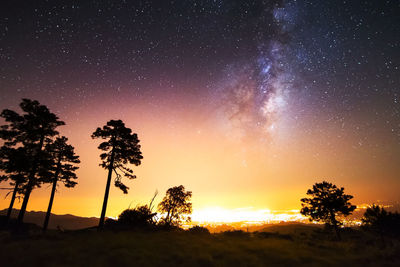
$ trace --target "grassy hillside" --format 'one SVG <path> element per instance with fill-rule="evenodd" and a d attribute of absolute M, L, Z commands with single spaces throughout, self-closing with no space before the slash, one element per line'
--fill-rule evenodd
<path fill-rule="evenodd" d="M 111 266 L 234 266 L 400 266 L 400 244 L 398 240 L 385 240 L 385 247 L 379 238 L 357 230 L 348 230 L 343 233 L 344 241 L 340 242 L 335 241 L 334 236 L 318 228 L 306 230 L 293 226 L 285 226 L 283 235 L 277 228 L 272 232 L 259 232 L 249 233 L 237 231 L 214 234 L 196 234 L 185 231 L 127 232 L 117 232 L 107 231 L 99 233 L 90 230 L 86 231 L 62 233 L 50 232 L 46 235 L 34 235 L 16 238 L 5 232 L 0 233 L 0 265 L 5 266 Z"/>

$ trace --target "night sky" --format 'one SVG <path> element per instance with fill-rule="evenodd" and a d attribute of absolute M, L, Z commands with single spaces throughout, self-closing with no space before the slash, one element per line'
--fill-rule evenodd
<path fill-rule="evenodd" d="M 356 204 L 384 201 L 399 201 L 400 176 L 400 2 L 396 0 L 349 1 L 273 1 L 200 0 L 118 1 L 0 1 L 0 108 L 16 109 L 22 97 L 36 99 L 47 106 L 68 124 L 60 131 L 68 137 L 82 159 L 77 189 L 60 189 L 54 212 L 93 215 L 99 213 L 106 175 L 98 166 L 99 160 L 95 142 L 89 138 L 94 129 L 112 118 L 121 119 L 138 134 L 143 146 L 144 165 L 137 167 L 138 179 L 128 183 L 132 190 L 128 198 L 115 189 L 110 202 L 110 215 L 116 215 L 131 202 L 147 202 L 156 188 L 162 193 L 169 187 L 182 184 L 194 192 L 194 209 L 208 207 L 289 209 L 298 208 L 300 198 L 313 183 L 325 179 L 346 187 L 355 197 Z M 44 209 L 48 194 L 46 188 L 38 192 L 29 209 Z M 70 199 L 78 199 L 86 204 L 73 205 Z"/>

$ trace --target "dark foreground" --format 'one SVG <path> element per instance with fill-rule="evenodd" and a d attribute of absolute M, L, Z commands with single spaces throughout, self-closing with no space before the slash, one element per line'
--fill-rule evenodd
<path fill-rule="evenodd" d="M 134 231 L 118 232 L 106 231 L 99 233 L 95 231 L 84 231 L 63 233 L 51 232 L 44 235 L 38 233 L 27 236 L 14 237 L 7 232 L 0 232 L 0 266 L 400 266 L 400 241 L 392 239 L 383 240 L 371 234 L 356 230 L 346 230 L 343 234 L 343 241 L 339 242 L 330 234 L 321 229 L 313 227 L 289 226 L 273 227 L 267 232 L 250 233 L 242 232 L 227 232 L 218 234 L 196 233 L 191 233 L 187 231 L 154 231 L 144 232 Z"/>

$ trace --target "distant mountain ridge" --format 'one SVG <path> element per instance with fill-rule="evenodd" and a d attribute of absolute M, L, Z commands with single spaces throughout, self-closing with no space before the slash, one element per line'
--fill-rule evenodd
<path fill-rule="evenodd" d="M 82 217 L 69 214 L 61 215 L 51 214 L 49 225 L 49 229 L 55 229 L 59 228 L 67 230 L 74 230 L 92 227 L 98 225 L 99 219 L 94 217 Z M 24 218 L 24 222 L 28 223 L 32 223 L 37 225 L 41 227 L 43 224 L 46 212 L 40 211 L 26 211 Z M 11 217 L 14 218 L 18 217 L 19 210 L 13 209 Z M 0 210 L 0 215 L 6 215 L 8 209 L 3 209 L 5 210 Z"/>

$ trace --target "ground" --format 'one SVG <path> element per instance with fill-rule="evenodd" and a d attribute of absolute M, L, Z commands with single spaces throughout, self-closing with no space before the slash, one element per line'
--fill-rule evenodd
<path fill-rule="evenodd" d="M 297 226 L 287 226 L 268 228 L 261 232 L 249 233 L 236 231 L 216 234 L 198 233 L 191 233 L 187 231 L 128 231 L 120 232 L 106 231 L 98 233 L 94 230 L 61 233 L 54 231 L 49 232 L 45 235 L 39 233 L 16 237 L 7 232 L 0 232 L 0 266 L 157 266 L 400 266 L 400 241 L 387 238 L 383 241 L 374 235 L 357 230 L 349 229 L 343 232 L 343 241 L 337 241 L 333 235 L 320 228 Z"/>

